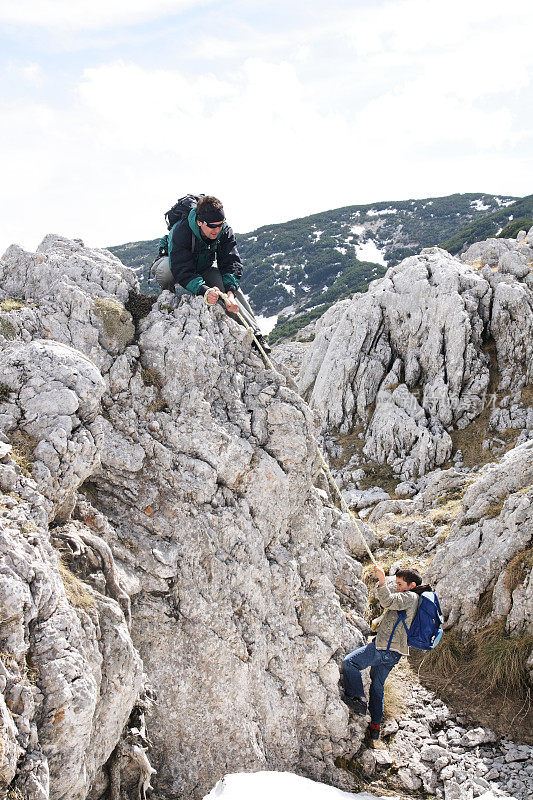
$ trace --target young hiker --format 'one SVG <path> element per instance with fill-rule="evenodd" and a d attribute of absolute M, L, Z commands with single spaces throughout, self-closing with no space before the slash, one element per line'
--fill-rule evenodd
<path fill-rule="evenodd" d="M 192 208 L 187 216 L 176 223 L 171 229 L 168 235 L 168 250 L 169 264 L 173 280 L 194 295 L 202 295 L 210 306 L 219 302 L 224 305 L 228 315 L 240 324 L 243 324 L 235 312 L 240 312 L 254 332 L 266 353 L 272 351 L 263 337 L 251 308 L 239 286 L 243 268 L 232 228 L 227 224 L 221 201 L 212 196 L 201 196 L 196 206 Z M 220 291 L 227 295 L 227 300 L 221 301 Z M 215 258 L 217 263 L 214 267 Z"/>
<path fill-rule="evenodd" d="M 370 713 L 370 738 L 376 742 L 379 738 L 383 712 L 385 680 L 402 655 L 408 655 L 407 634 L 403 624 L 397 624 L 393 634 L 393 629 L 398 620 L 398 611 L 406 611 L 406 624 L 409 628 L 416 614 L 419 599 L 418 595 L 429 587 L 421 587 L 422 580 L 417 571 L 410 569 L 400 569 L 395 574 L 396 591 L 391 591 L 387 583 L 384 570 L 376 564 L 374 570 L 378 580 L 377 598 L 385 610 L 378 628 L 375 641 L 357 649 L 343 659 L 344 689 L 343 701 L 357 714 L 366 714 L 367 708 Z M 365 699 L 361 670 L 370 667 L 370 687 L 368 705 Z"/>

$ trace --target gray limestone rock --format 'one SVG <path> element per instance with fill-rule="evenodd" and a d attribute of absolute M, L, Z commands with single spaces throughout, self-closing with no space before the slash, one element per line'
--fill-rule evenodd
<path fill-rule="evenodd" d="M 34 255 L 10 247 L 0 265 L 4 292 L 25 304 L 8 344 L 0 352 L 7 390 L 0 404 L 0 428 L 16 449 L 19 436 L 31 437 L 33 449 L 28 469 L 59 541 L 63 541 L 99 612 L 72 612 L 69 605 L 42 623 L 44 641 L 52 641 L 58 624 L 73 639 L 71 661 L 56 662 L 54 644 L 49 644 L 52 665 L 41 687 L 44 716 L 36 735 L 42 746 L 32 774 L 50 770 L 49 796 L 76 798 L 93 782 L 91 800 L 100 800 L 130 750 L 127 737 L 113 752 L 140 685 L 140 665 L 121 621 L 131 605 L 131 634 L 158 699 L 146 712 L 155 776 L 144 770 L 159 794 L 201 796 L 229 770 L 290 769 L 346 787 L 347 778 L 334 759 L 358 749 L 363 733 L 363 721 L 351 718 L 339 695 L 339 663 L 346 652 L 363 643 L 365 592 L 360 565 L 348 551 L 353 532 L 346 533 L 347 521 L 314 485 L 323 479 L 316 450 L 314 414 L 298 395 L 288 374 L 267 369 L 251 347 L 251 335 L 218 308 L 208 309 L 199 298 L 162 294 L 136 330 L 123 304 L 137 285 L 133 274 L 108 253 L 49 236 Z M 72 681 L 83 697 L 75 720 L 67 703 L 64 716 L 56 718 L 50 705 L 57 691 L 67 695 Z M 21 698 L 22 719 L 35 719 L 30 698 Z M 0 478 L 6 488 L 14 486 L 12 473 L 4 469 Z M 122 691 L 120 711 L 114 707 L 114 689 Z M 54 730 L 58 742 L 54 752 L 46 750 Z M 109 665 L 100 651 L 98 646 L 109 648 Z M 90 502 L 77 493 L 87 485 Z M 25 758 L 35 758 L 24 739 Z"/>
<path fill-rule="evenodd" d="M 19 789 L 26 797 L 62 800 L 85 800 L 95 773 L 108 759 L 122 732 L 138 693 L 142 679 L 141 662 L 133 646 L 122 610 L 115 601 L 94 590 L 75 577 L 51 546 L 47 522 L 52 502 L 38 493 L 32 481 L 22 478 L 19 473 L 15 490 L 11 495 L 0 494 L 0 605 L 2 609 L 1 631 L 0 706 L 2 748 L 0 760 L 0 774 L 6 785 Z"/>
<path fill-rule="evenodd" d="M 316 340 L 305 346 L 300 380 L 314 410 L 298 395 L 289 372 L 268 370 L 251 348 L 251 335 L 217 308 L 209 309 L 197 298 L 163 294 L 136 327 L 124 304 L 137 285 L 134 275 L 111 255 L 58 237 L 47 237 L 35 255 L 11 247 L 0 264 L 1 296 L 19 298 L 0 315 L 2 386 L 0 407 L 0 598 L 7 617 L 2 623 L 3 649 L 11 658 L 0 661 L 0 777 L 34 800 L 101 800 L 117 779 L 132 796 L 151 781 L 157 795 L 201 797 L 228 771 L 292 770 L 347 789 L 350 781 L 334 762 L 359 750 L 365 722 L 351 716 L 339 696 L 339 665 L 344 653 L 363 643 L 366 592 L 358 559 L 366 552 L 351 521 L 328 500 L 316 448 L 315 410 L 324 430 L 349 429 L 356 417 L 364 427 L 366 457 L 387 462 L 410 483 L 403 496 L 419 491 L 414 500 L 382 500 L 369 515 L 372 525 L 387 514 L 422 514 L 449 493 L 464 494 L 462 510 L 433 562 L 443 568 L 433 576 L 451 618 L 468 630 L 479 596 L 531 542 L 531 439 L 475 476 L 453 468 L 413 481 L 450 455 L 449 428 L 465 426 L 485 408 L 489 369 L 482 338 L 493 324 L 503 390 L 511 393 L 499 410 L 528 428 L 523 393 L 529 374 L 529 277 L 516 244 L 496 246 L 496 262 L 481 272 L 434 248 L 396 266 L 366 294 L 337 304 L 316 324 Z M 412 718 L 397 723 L 393 754 L 406 788 L 453 793 L 459 784 L 470 797 L 487 788 L 472 779 L 495 768 L 511 786 L 523 752 L 509 747 L 501 761 L 482 766 L 475 752 L 491 740 L 450 722 L 448 710 L 420 691 Z M 530 631 L 531 575 L 512 585 L 502 579 L 494 584 L 494 613 L 505 617 L 509 632 Z M 437 535 L 429 522 L 406 529 L 399 520 L 391 533 L 407 549 Z M 157 698 L 139 711 L 138 695 L 144 679 L 139 654 Z M 446 577 L 451 568 L 467 571 L 471 585 L 459 595 Z M 356 456 L 341 470 L 344 486 L 361 480 Z M 371 549 L 379 544 L 369 525 L 359 523 Z M 50 541 L 63 552 L 60 564 Z"/>
<path fill-rule="evenodd" d="M 459 260 L 436 248 L 430 248 L 390 269 L 382 279 L 373 282 L 368 292 L 336 304 L 316 324 L 316 337 L 304 355 L 298 379 L 299 389 L 319 415 L 323 431 L 346 433 L 359 425 L 365 438 L 364 454 L 368 460 L 390 465 L 403 482 L 426 473 L 445 462 L 452 455 L 451 430 L 465 428 L 486 408 L 489 379 L 489 359 L 485 341 L 490 335 L 495 340 L 500 392 L 515 391 L 531 382 L 533 358 L 533 285 L 531 281 L 532 250 L 527 243 L 513 240 L 492 240 L 472 246 Z M 512 424 L 519 428 L 528 428 L 527 407 L 514 412 Z M 495 417 L 494 424 L 503 425 L 504 421 Z"/>

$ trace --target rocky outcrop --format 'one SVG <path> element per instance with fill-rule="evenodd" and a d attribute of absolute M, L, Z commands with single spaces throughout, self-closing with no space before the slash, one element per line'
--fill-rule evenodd
<path fill-rule="evenodd" d="M 350 524 L 315 486 L 320 473 L 312 414 L 288 375 L 267 370 L 251 348 L 250 335 L 217 308 L 209 310 L 198 298 L 179 298 L 163 293 L 136 331 L 129 311 L 136 286 L 134 276 L 111 255 L 58 237 L 47 237 L 34 256 L 12 246 L 0 264 L 4 301 L 0 301 L 1 365 L 0 426 L 43 504 L 41 525 L 52 571 L 58 569 L 48 533 L 79 581 L 71 591 L 88 592 L 102 608 L 92 620 L 96 635 L 85 618 L 76 642 L 91 666 L 91 689 L 84 688 L 78 730 L 67 727 L 51 752 L 53 715 L 35 716 L 35 736 L 50 771 L 50 797 L 82 797 L 92 782 L 91 800 L 134 780 L 120 765 L 135 754 L 129 738 L 118 739 L 142 684 L 140 666 L 124 623 L 131 618 L 131 635 L 157 699 L 146 710 L 148 727 L 139 749 L 151 738 L 150 759 L 158 773 L 154 777 L 137 750 L 139 770 L 162 798 L 181 794 L 201 798 L 227 770 L 288 769 L 342 785 L 347 779 L 334 760 L 359 746 L 363 724 L 352 721 L 338 696 L 339 662 L 345 652 L 363 641 L 361 615 L 367 591 L 360 579 L 361 566 L 349 553 L 358 550 Z M 81 611 L 65 601 L 70 615 L 60 631 L 73 637 Z M 54 694 L 43 678 L 35 679 L 46 710 L 54 705 Z M 115 652 L 104 678 L 91 664 Z M 9 764 L 14 765 L 14 743 L 31 755 L 28 742 L 14 736 Z M 63 705 L 66 720 L 72 720 L 70 694 Z M 72 736 L 81 745 L 66 753 L 66 743 Z M 113 690 L 123 698 L 120 713 L 115 709 Z M 56 617 L 46 619 L 53 638 Z M 102 699 L 97 708 L 91 700 L 91 690 Z M 15 490 L 6 476 L 6 491 Z"/>
<path fill-rule="evenodd" d="M 98 770 L 109 758 L 120 737 L 143 682 L 141 661 L 133 646 L 123 612 L 116 601 L 77 579 L 51 546 L 48 522 L 54 505 L 38 489 L 34 481 L 23 477 L 7 453 L 0 464 L 0 634 L 1 642 L 0 665 L 0 787 L 20 790 L 23 796 L 37 800 L 84 800 Z"/>
<path fill-rule="evenodd" d="M 450 625 L 455 624 L 466 633 L 485 627 L 488 623 L 503 619 L 509 632 L 515 634 L 533 634 L 533 580 L 531 550 L 533 543 L 533 442 L 529 441 L 511 450 L 499 463 L 487 465 L 467 489 L 462 500 L 461 512 L 453 524 L 449 535 L 436 551 L 431 570 L 431 578 L 439 595 Z M 491 604 L 480 614 L 480 599 L 487 592 L 491 592 Z"/>
<path fill-rule="evenodd" d="M 10 247 L 0 264 L 0 780 L 37 800 L 98 800 L 142 793 L 151 782 L 158 797 L 202 797 L 225 773 L 265 769 L 288 770 L 348 789 L 351 780 L 336 764 L 358 751 L 366 722 L 349 716 L 339 697 L 339 662 L 348 650 L 363 642 L 366 590 L 361 580 L 364 546 L 350 519 L 327 500 L 316 449 L 314 413 L 299 395 L 289 371 L 267 369 L 252 348 L 250 335 L 219 308 L 208 309 L 199 298 L 162 294 L 146 314 L 138 313 L 135 277 L 111 255 L 58 237 L 47 237 L 35 255 Z M 531 630 L 531 441 L 527 441 L 528 341 L 530 282 L 512 244 L 480 270 L 433 248 L 393 269 L 365 295 L 338 304 L 318 323 L 315 343 L 305 345 L 301 379 L 327 430 L 349 431 L 356 417 L 368 459 L 386 461 L 405 479 L 397 500 L 380 489 L 365 490 L 357 452 L 338 469 L 352 485 L 351 501 L 376 527 L 389 523 L 390 546 L 437 555 L 432 575 L 450 620 L 467 633 L 498 618 L 513 635 Z M 524 441 L 503 459 L 474 475 L 454 468 L 414 480 L 450 455 L 450 428 L 465 427 L 486 408 L 490 388 L 495 390 L 493 425 L 521 422 Z M 440 788 L 439 781 L 458 781 L 463 770 L 434 774 L 421 756 L 404 780 Z M 500 384 L 492 385 L 486 331 L 494 337 Z M 383 545 L 383 533 L 360 525 L 372 549 Z M 475 610 L 488 592 L 493 599 L 483 622 Z M 504 368 L 517 352 L 512 371 Z"/>
<path fill-rule="evenodd" d="M 409 688 L 406 699 L 409 714 L 389 721 L 384 727 L 384 739 L 389 739 L 388 753 L 366 751 L 359 760 L 368 779 L 384 778 L 389 770 L 391 788 L 410 793 L 424 791 L 439 798 L 458 800 L 470 800 L 474 797 L 495 800 L 499 797 L 528 800 L 533 789 L 533 770 L 530 766 L 533 749 L 527 745 L 518 745 L 507 739 L 498 739 L 490 729 L 480 726 L 472 727 L 464 717 L 458 718 L 435 694 L 415 684 Z"/>
<path fill-rule="evenodd" d="M 533 556 L 533 441 L 529 440 L 509 451 L 500 461 L 488 464 L 475 473 L 470 474 L 453 469 L 435 471 L 428 477 L 425 488 L 411 500 L 389 500 L 378 503 L 368 518 L 369 523 L 379 530 L 380 544 L 431 560 L 425 577 L 438 593 L 448 629 L 456 629 L 466 641 L 479 632 L 498 625 L 507 636 L 523 638 L 526 646 L 533 635 Z M 533 651 L 527 665 L 533 684 Z"/>
<path fill-rule="evenodd" d="M 117 530 L 109 542 L 125 573 L 132 597 L 133 634 L 158 697 L 149 720 L 154 765 L 159 769 L 155 785 L 164 797 L 190 793 L 200 797 L 227 769 L 293 769 L 318 778 L 339 781 L 333 762 L 358 732 L 349 728 L 347 711 L 339 701 L 337 655 L 362 637 L 340 609 L 337 591 L 361 613 L 364 597 L 359 564 L 348 555 L 343 544 L 343 519 L 313 486 L 318 470 L 311 413 L 284 376 L 265 369 L 250 347 L 249 333 L 229 321 L 222 310 L 211 311 L 197 298 L 180 300 L 163 294 L 140 326 L 138 362 L 121 364 L 120 381 L 113 375 L 107 406 L 108 420 L 100 470 L 91 477 L 96 504 Z"/>
<path fill-rule="evenodd" d="M 316 324 L 316 338 L 305 352 L 298 380 L 301 392 L 320 416 L 323 432 L 339 431 L 342 435 L 360 428 L 365 458 L 389 466 L 404 481 L 424 474 L 445 462 L 452 454 L 451 430 L 464 429 L 491 404 L 494 408 L 491 425 L 531 429 L 530 401 L 521 395 L 531 381 L 533 365 L 533 275 L 533 230 L 520 240 L 493 240 L 473 246 L 458 260 L 439 248 L 430 248 L 388 270 L 385 276 L 370 285 L 368 292 L 336 304 Z M 491 365 L 490 341 L 494 340 L 496 364 Z M 498 371 L 497 385 L 491 386 L 491 368 Z"/>

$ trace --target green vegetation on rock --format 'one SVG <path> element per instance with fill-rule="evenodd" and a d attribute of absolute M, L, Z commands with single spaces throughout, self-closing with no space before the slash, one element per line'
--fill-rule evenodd
<path fill-rule="evenodd" d="M 475 242 L 482 241 L 499 235 L 503 237 L 505 231 L 510 223 L 520 220 L 520 229 L 525 229 L 527 222 L 533 215 L 533 195 L 529 195 L 505 207 L 501 208 L 466 226 L 452 237 L 442 242 L 441 247 L 453 254 L 457 254 Z M 507 238 L 513 238 L 517 231 Z"/>

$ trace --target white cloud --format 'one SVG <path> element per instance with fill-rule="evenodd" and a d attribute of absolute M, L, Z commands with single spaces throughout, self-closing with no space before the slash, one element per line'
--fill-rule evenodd
<path fill-rule="evenodd" d="M 348 204 L 470 191 L 525 194 L 530 192 L 532 121 L 524 99 L 530 86 L 532 57 L 522 0 L 500 20 L 489 3 L 451 1 L 428 18 L 427 3 L 416 0 L 398 0 L 345 11 L 338 7 L 322 28 L 316 15 L 293 37 L 278 28 L 268 37 L 243 20 L 239 33 L 250 32 L 232 54 L 232 39 L 222 32 L 217 40 L 221 60 L 191 59 L 204 40 L 194 43 L 183 61 L 178 40 L 179 66 L 151 69 L 121 58 L 82 69 L 63 107 L 54 101 L 35 103 L 32 94 L 0 107 L 0 173 L 6 190 L 0 208 L 0 249 L 15 239 L 32 248 L 45 233 L 52 231 L 84 238 L 96 245 L 153 237 L 162 232 L 162 214 L 183 192 L 200 191 L 221 195 L 233 226 L 242 232 L 264 224 Z M 22 78 L 54 84 L 51 76 L 26 62 Z M 134 15 L 147 9 L 140 1 L 127 9 Z M 307 47 L 300 45 L 310 32 Z"/>
<path fill-rule="evenodd" d="M 21 65 L 11 63 L 7 65 L 6 70 L 9 77 L 19 77 L 26 85 L 38 88 L 42 87 L 44 80 L 44 73 L 42 67 L 36 63 L 29 63 Z"/>
<path fill-rule="evenodd" d="M 71 30 L 95 30 L 117 25 L 130 25 L 169 14 L 179 13 L 194 6 L 208 5 L 210 0 L 74 0 L 49 0 L 45 3 L 40 0 L 3 0 L 0 9 L 0 21 L 20 25 L 31 25 L 48 29 Z"/>

